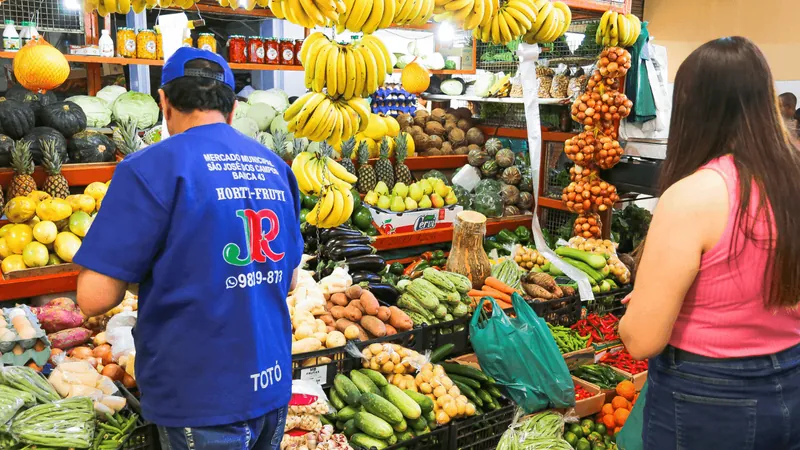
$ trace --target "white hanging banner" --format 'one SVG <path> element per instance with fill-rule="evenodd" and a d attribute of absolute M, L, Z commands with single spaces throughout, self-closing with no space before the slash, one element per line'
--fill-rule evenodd
<path fill-rule="evenodd" d="M 518 73 L 522 84 L 529 152 L 531 163 L 531 178 L 533 182 L 533 197 L 538 205 L 541 155 L 542 149 L 542 138 L 538 96 L 538 85 L 539 81 L 536 75 L 536 63 L 540 54 L 540 46 L 521 43 L 517 52 L 520 61 Z M 541 230 L 538 215 L 534 210 L 532 225 L 532 232 L 537 250 L 556 267 L 573 280 L 577 282 L 581 299 L 585 301 L 593 300 L 594 297 L 588 277 L 585 273 L 563 261 L 548 247 Z"/>
<path fill-rule="evenodd" d="M 158 16 L 159 30 L 162 36 L 162 47 L 165 62 L 182 46 L 184 31 L 188 25 L 188 19 L 185 13 L 176 13 L 174 14 L 163 14 Z M 161 140 L 168 138 L 169 134 L 166 124 L 166 120 L 162 118 Z"/>

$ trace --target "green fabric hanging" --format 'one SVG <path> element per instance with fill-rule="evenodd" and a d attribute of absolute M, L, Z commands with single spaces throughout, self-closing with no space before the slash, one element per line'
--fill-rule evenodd
<path fill-rule="evenodd" d="M 626 86 L 625 91 L 627 96 L 633 103 L 633 107 L 631 113 L 626 120 L 632 123 L 642 123 L 655 119 L 657 113 L 652 88 L 650 84 L 648 70 L 645 61 L 651 57 L 647 53 L 647 43 L 649 39 L 648 22 L 642 23 L 642 30 L 640 35 L 636 42 L 630 50 L 631 56 L 631 68 L 628 72 L 626 78 Z"/>

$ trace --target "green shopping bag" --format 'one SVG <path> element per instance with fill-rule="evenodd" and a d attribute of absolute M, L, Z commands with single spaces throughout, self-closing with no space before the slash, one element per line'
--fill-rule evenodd
<path fill-rule="evenodd" d="M 617 436 L 616 441 L 620 450 L 643 450 L 643 445 L 642 433 L 643 429 L 643 414 L 648 386 L 648 382 L 646 381 L 632 410 L 624 425 Z"/>
<path fill-rule="evenodd" d="M 544 320 L 538 317 L 522 297 L 515 293 L 512 297 L 512 305 L 517 317 L 512 319 L 501 309 L 491 297 L 484 297 L 480 302 L 470 324 L 470 340 L 474 349 L 482 370 L 506 388 L 511 398 L 528 413 L 539 411 L 551 405 L 558 408 L 570 407 L 575 403 L 574 386 L 565 362 Z M 485 301 L 491 302 L 493 307 L 490 316 L 482 309 Z"/>

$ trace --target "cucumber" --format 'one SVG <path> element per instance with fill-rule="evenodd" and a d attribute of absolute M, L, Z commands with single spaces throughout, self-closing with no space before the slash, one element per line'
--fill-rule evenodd
<path fill-rule="evenodd" d="M 456 345 L 452 343 L 448 343 L 441 346 L 432 352 L 430 356 L 430 363 L 437 363 L 443 360 L 452 352 Z"/>
<path fill-rule="evenodd" d="M 413 433 L 409 430 L 399 433 L 395 433 L 396 438 L 397 436 L 398 442 L 402 442 L 410 440 L 414 438 L 415 437 Z"/>
<path fill-rule="evenodd" d="M 482 388 L 492 396 L 492 397 L 499 398 L 503 396 L 502 392 L 494 385 L 483 385 Z"/>
<path fill-rule="evenodd" d="M 489 378 L 481 371 L 468 366 L 456 363 L 441 363 L 440 365 L 444 368 L 446 373 L 458 375 L 475 379 L 482 382 L 489 381 Z"/>
<path fill-rule="evenodd" d="M 454 380 L 453 382 L 456 387 L 458 387 L 462 394 L 463 394 L 471 400 L 478 406 L 483 406 L 483 401 L 470 386 L 464 384 Z"/>
<path fill-rule="evenodd" d="M 346 406 L 346 405 L 334 388 L 330 390 L 330 394 L 329 396 L 331 403 L 334 407 L 336 410 L 340 410 Z"/>
<path fill-rule="evenodd" d="M 358 411 L 357 409 L 351 406 L 347 406 L 340 410 L 337 414 L 337 420 L 343 421 L 345 422 L 353 418 Z"/>
<path fill-rule="evenodd" d="M 589 277 L 590 281 L 593 285 L 602 282 L 605 277 L 599 272 L 587 264 L 581 261 L 569 258 L 564 257 L 562 260 L 585 273 Z"/>
<path fill-rule="evenodd" d="M 387 444 L 391 446 L 392 445 L 396 444 L 398 441 L 397 437 L 394 434 L 391 436 L 386 440 Z"/>
<path fill-rule="evenodd" d="M 424 419 L 428 422 L 434 421 L 435 423 L 435 413 L 432 409 L 431 411 L 429 411 L 425 414 Z"/>
<path fill-rule="evenodd" d="M 408 423 L 409 427 L 415 431 L 420 432 L 424 430 L 427 426 L 427 422 L 425 418 L 421 417 L 420 418 L 412 420 L 408 420 Z"/>
<path fill-rule="evenodd" d="M 475 391 L 476 395 L 485 403 L 483 404 L 491 403 L 495 402 L 494 401 L 490 394 L 489 394 L 485 391 L 481 389 L 479 389 Z"/>
<path fill-rule="evenodd" d="M 472 378 L 462 376 L 454 374 L 448 374 L 452 381 L 457 381 L 467 385 L 474 389 L 481 389 L 481 384 L 479 381 Z"/>
<path fill-rule="evenodd" d="M 350 378 L 359 390 L 361 393 L 365 393 L 380 394 L 380 390 L 370 378 L 364 374 L 354 370 L 350 372 Z"/>
<path fill-rule="evenodd" d="M 390 384 L 383 388 L 383 393 L 386 399 L 393 403 L 401 412 L 406 419 L 416 419 L 420 417 L 421 413 L 421 407 L 410 397 L 398 387 Z"/>
<path fill-rule="evenodd" d="M 358 432 L 358 428 L 355 425 L 355 421 L 356 420 L 352 419 L 346 422 L 342 430 L 343 434 L 349 439 L 354 433 Z"/>
<path fill-rule="evenodd" d="M 363 393 L 360 399 L 361 405 L 370 413 L 377 416 L 391 424 L 395 425 L 404 422 L 403 416 L 400 410 L 391 402 L 383 398 L 376 394 L 370 393 Z"/>
<path fill-rule="evenodd" d="M 384 440 L 374 438 L 366 434 L 360 433 L 354 433 L 349 439 L 349 443 L 357 447 L 365 449 L 370 449 L 374 447 L 378 450 L 382 450 L 389 446 Z"/>
<path fill-rule="evenodd" d="M 340 420 L 335 423 L 335 429 L 340 430 L 344 429 L 346 422 L 341 420 Z"/>
<path fill-rule="evenodd" d="M 386 439 L 393 436 L 394 432 L 390 424 L 377 416 L 367 412 L 358 412 L 355 416 L 355 424 L 358 429 L 372 437 L 379 439 Z"/>
<path fill-rule="evenodd" d="M 392 427 L 395 432 L 403 432 L 407 430 L 408 428 L 408 424 L 405 420 L 401 420 L 401 422 L 397 424 L 392 424 Z"/>
<path fill-rule="evenodd" d="M 433 401 L 430 398 L 423 394 L 408 389 L 403 391 L 405 393 L 420 406 L 422 412 L 425 413 L 432 411 L 434 407 Z"/>
<path fill-rule="evenodd" d="M 334 425 L 335 420 L 335 416 L 333 415 L 325 416 L 327 415 L 322 415 L 321 417 L 320 415 L 320 420 L 323 425 Z"/>
<path fill-rule="evenodd" d="M 334 379 L 334 387 L 336 391 L 347 404 L 351 406 L 358 406 L 361 393 L 355 384 L 346 376 L 342 374 L 337 374 Z"/>
<path fill-rule="evenodd" d="M 568 247 L 559 247 L 555 249 L 555 253 L 562 258 L 568 258 L 583 262 L 595 270 L 599 270 L 605 267 L 607 263 L 605 257 L 599 254 L 591 253 Z"/>
<path fill-rule="evenodd" d="M 383 374 L 374 370 L 368 369 L 360 369 L 357 371 L 366 376 L 379 388 L 382 388 L 389 384 L 387 380 Z"/>

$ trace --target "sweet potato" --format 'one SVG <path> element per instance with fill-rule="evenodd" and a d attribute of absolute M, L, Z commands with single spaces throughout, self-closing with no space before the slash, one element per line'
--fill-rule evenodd
<path fill-rule="evenodd" d="M 326 332 L 336 331 L 336 327 L 333 325 L 328 325 L 326 328 Z"/>
<path fill-rule="evenodd" d="M 397 330 L 392 326 L 390 325 L 386 325 L 386 336 L 390 336 L 395 335 L 397 334 Z"/>
<path fill-rule="evenodd" d="M 524 290 L 527 294 L 533 297 L 547 299 L 553 299 L 554 295 L 552 294 L 543 287 L 536 284 L 523 282 L 521 283 Z"/>
<path fill-rule="evenodd" d="M 360 311 L 363 313 L 361 314 L 365 313 L 365 309 L 363 305 L 359 299 L 355 299 L 357 300 L 352 300 L 349 305 L 350 306 L 356 307 Z"/>
<path fill-rule="evenodd" d="M 386 322 L 390 319 L 391 313 L 391 309 L 390 311 L 389 307 L 383 306 L 379 306 L 378 310 L 376 315 L 381 321 Z"/>
<path fill-rule="evenodd" d="M 365 330 L 372 335 L 376 337 L 382 337 L 386 336 L 387 332 L 386 326 L 381 320 L 376 317 L 368 315 L 364 315 L 361 319 L 360 323 Z"/>
<path fill-rule="evenodd" d="M 81 326 L 84 320 L 83 316 L 77 311 L 53 307 L 40 310 L 37 316 L 42 328 L 48 333 L 53 333 L 64 330 Z"/>
<path fill-rule="evenodd" d="M 349 300 L 345 294 L 343 293 L 335 293 L 330 296 L 330 301 L 336 305 L 341 306 L 347 306 L 349 302 Z"/>
<path fill-rule="evenodd" d="M 345 308 L 345 317 L 353 322 L 357 322 L 361 320 L 363 314 L 361 310 L 355 306 L 350 305 Z"/>
<path fill-rule="evenodd" d="M 411 330 L 413 327 L 413 322 L 407 314 L 403 311 L 395 306 L 389 307 L 391 314 L 389 321 L 389 325 L 395 328 L 399 332 Z"/>
<path fill-rule="evenodd" d="M 371 292 L 364 290 L 360 297 L 360 301 L 364 308 L 364 312 L 372 316 L 377 315 L 380 305 L 377 300 L 375 296 Z"/>
<path fill-rule="evenodd" d="M 331 301 L 327 301 L 326 304 L 326 308 L 329 312 L 335 305 Z"/>
<path fill-rule="evenodd" d="M 91 337 L 91 331 L 85 328 L 79 327 L 62 330 L 48 335 L 52 347 L 63 349 L 67 349 L 87 343 Z"/>
<path fill-rule="evenodd" d="M 330 326 L 335 324 L 335 320 L 331 314 L 326 314 L 321 316 L 318 318 L 324 322 L 326 326 Z"/>
<path fill-rule="evenodd" d="M 346 308 L 342 306 L 335 306 L 330 309 L 330 314 L 332 318 L 337 320 L 342 318 L 345 317 L 346 312 Z"/>

